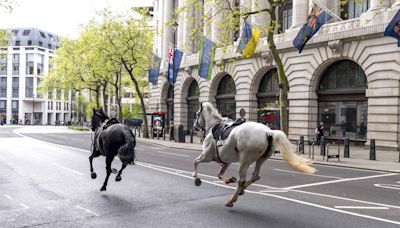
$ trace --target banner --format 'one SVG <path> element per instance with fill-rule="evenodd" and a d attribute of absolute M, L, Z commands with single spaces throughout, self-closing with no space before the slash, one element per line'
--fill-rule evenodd
<path fill-rule="evenodd" d="M 307 21 L 300 30 L 293 42 L 293 44 L 299 51 L 299 53 L 301 53 L 305 45 L 320 28 L 320 27 L 332 18 L 328 13 L 322 10 L 321 9 L 318 5 L 314 4 L 309 16 L 308 17 Z"/>
<path fill-rule="evenodd" d="M 389 36 L 394 38 L 398 40 L 398 47 L 400 47 L 400 10 L 399 10 L 391 21 L 386 28 L 384 32 L 385 37 L 386 36 Z"/>
<path fill-rule="evenodd" d="M 203 37 L 200 42 L 199 53 L 199 76 L 205 79 L 211 79 L 212 70 L 214 65 L 215 52 L 216 48 L 216 44 L 207 38 Z"/>
<path fill-rule="evenodd" d="M 261 31 L 257 28 L 253 28 L 250 24 L 245 21 L 244 26 L 244 27 L 240 41 L 237 50 L 237 52 L 241 53 L 245 58 L 249 58 L 250 57 L 254 54 L 260 35 Z"/>
<path fill-rule="evenodd" d="M 177 75 L 179 71 L 181 60 L 182 60 L 183 52 L 177 49 L 175 49 L 173 56 L 173 74 L 172 83 L 175 83 L 177 78 Z"/>
<path fill-rule="evenodd" d="M 173 83 L 173 62 L 174 48 L 175 47 L 171 46 L 168 53 L 168 65 L 167 80 L 171 83 Z"/>
<path fill-rule="evenodd" d="M 156 85 L 158 80 L 159 71 L 160 71 L 161 58 L 154 54 L 151 56 L 153 56 L 152 61 L 152 65 L 150 69 L 149 70 L 149 82 L 150 82 L 154 85 Z"/>

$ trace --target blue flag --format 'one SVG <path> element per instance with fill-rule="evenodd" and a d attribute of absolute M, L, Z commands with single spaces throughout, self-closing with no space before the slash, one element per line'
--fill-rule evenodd
<path fill-rule="evenodd" d="M 244 27 L 240 41 L 237 50 L 237 52 L 241 53 L 243 57 L 247 58 L 251 57 L 254 53 L 256 49 L 257 45 L 261 32 L 258 28 L 253 28 L 250 24 L 245 21 L 244 26 Z"/>
<path fill-rule="evenodd" d="M 400 47 L 400 10 L 399 10 L 391 21 L 386 28 L 384 34 L 385 36 L 389 36 L 394 38 L 398 40 L 398 47 Z"/>
<path fill-rule="evenodd" d="M 173 59 L 173 75 L 172 82 L 175 83 L 177 78 L 177 75 L 179 71 L 181 60 L 182 60 L 183 52 L 177 49 L 174 50 Z"/>
<path fill-rule="evenodd" d="M 211 77 L 212 70 L 214 65 L 214 61 L 215 55 L 216 44 L 207 38 L 203 37 L 200 42 L 199 55 L 199 76 L 205 79 L 210 79 Z"/>
<path fill-rule="evenodd" d="M 315 4 L 312 9 L 309 16 L 308 17 L 307 21 L 300 30 L 293 42 L 294 46 L 299 50 L 299 53 L 301 53 L 305 45 L 320 28 L 320 27 L 332 18 L 328 13 L 322 10 L 319 6 Z"/>
<path fill-rule="evenodd" d="M 151 68 L 149 70 L 149 82 L 150 82 L 154 85 L 158 84 L 157 83 L 159 72 L 160 70 L 161 58 L 154 54 L 153 55 L 152 65 Z"/>
<path fill-rule="evenodd" d="M 168 65 L 167 80 L 171 83 L 173 83 L 173 59 L 174 51 L 174 47 L 171 46 L 168 53 Z"/>
<path fill-rule="evenodd" d="M 242 53 L 243 49 L 245 48 L 250 39 L 252 35 L 252 28 L 250 24 L 248 24 L 245 20 L 244 27 L 242 33 L 242 34 L 237 50 L 237 52 Z"/>

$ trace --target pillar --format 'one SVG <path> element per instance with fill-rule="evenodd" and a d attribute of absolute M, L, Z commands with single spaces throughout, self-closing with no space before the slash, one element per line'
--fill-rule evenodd
<path fill-rule="evenodd" d="M 369 11 L 377 10 L 386 8 L 390 7 L 390 0 L 372 0 L 370 1 L 371 7 L 370 5 Z"/>
<path fill-rule="evenodd" d="M 163 35 L 161 39 L 163 40 L 163 45 L 162 50 L 163 48 L 162 58 L 167 59 L 168 59 L 168 55 L 170 44 L 171 43 L 173 43 L 173 33 L 170 27 L 165 26 L 165 22 L 166 23 L 171 19 L 172 19 L 173 8 L 173 4 L 167 4 L 165 3 L 162 5 L 163 9 L 163 23 L 162 21 L 163 27 Z"/>
<path fill-rule="evenodd" d="M 268 12 L 264 12 L 253 15 L 251 18 L 251 21 L 254 26 L 259 28 L 261 31 L 261 36 L 265 36 L 265 26 L 269 23 L 270 19 Z M 265 9 L 269 7 L 269 5 L 268 1 L 262 0 L 252 0 L 252 11 L 260 10 Z"/>
<path fill-rule="evenodd" d="M 309 8 L 308 3 L 307 1 L 301 0 L 293 0 L 293 21 L 291 29 L 292 28 L 296 28 L 301 26 L 307 21 Z"/>

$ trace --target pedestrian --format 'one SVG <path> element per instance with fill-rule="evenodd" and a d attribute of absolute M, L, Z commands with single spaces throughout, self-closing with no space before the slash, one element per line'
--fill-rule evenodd
<path fill-rule="evenodd" d="M 321 138 L 324 134 L 324 124 L 322 120 L 319 125 L 315 130 L 316 135 L 317 133 L 316 137 L 317 135 L 317 141 L 316 143 L 319 147 L 321 139 Z"/>

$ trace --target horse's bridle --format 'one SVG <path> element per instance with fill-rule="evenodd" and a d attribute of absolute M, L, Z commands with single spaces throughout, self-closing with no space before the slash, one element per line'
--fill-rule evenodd
<path fill-rule="evenodd" d="M 196 114 L 196 125 L 200 127 L 199 122 L 198 123 L 200 116 L 203 119 L 204 127 L 201 127 L 201 130 L 204 132 L 203 139 L 204 140 L 209 131 L 218 123 L 220 122 L 218 121 L 217 121 L 211 125 L 207 130 L 205 127 L 205 123 L 206 123 L 205 119 L 202 114 L 203 108 L 203 106 L 201 102 L 200 104 L 200 109 Z"/>

